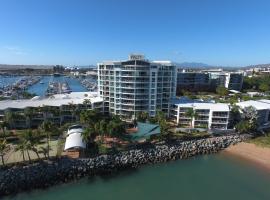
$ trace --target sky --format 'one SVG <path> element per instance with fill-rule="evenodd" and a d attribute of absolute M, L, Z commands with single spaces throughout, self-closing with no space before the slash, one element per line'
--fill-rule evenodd
<path fill-rule="evenodd" d="M 72 66 L 77 65 L 94 65 L 105 60 L 122 60 L 127 59 L 129 53 L 141 53 L 151 60 L 171 60 L 175 62 L 202 62 L 210 65 L 227 66 L 244 66 L 253 64 L 270 63 L 270 0 L 265 0 L 0 0 L 0 63 L 9 64 L 59 64 Z"/>

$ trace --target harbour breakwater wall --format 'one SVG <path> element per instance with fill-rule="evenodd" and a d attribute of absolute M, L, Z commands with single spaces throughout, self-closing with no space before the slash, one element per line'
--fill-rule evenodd
<path fill-rule="evenodd" d="M 240 142 L 248 138 L 248 136 L 240 135 L 242 136 L 235 135 L 231 136 L 225 136 L 189 141 L 184 141 L 162 142 L 158 144 L 149 146 L 149 147 L 120 152 L 116 154 L 108 155 L 101 155 L 95 158 L 71 159 L 65 158 L 57 160 L 31 164 L 24 166 L 16 166 L 6 169 L 0 170 L 0 196 L 7 195 L 39 188 L 46 188 L 53 185 L 79 179 L 83 177 L 108 174 L 112 174 L 115 172 L 126 169 L 136 168 L 142 165 L 149 164 L 160 163 L 180 159 L 185 159 L 196 155 L 216 153 L 230 145 Z"/>

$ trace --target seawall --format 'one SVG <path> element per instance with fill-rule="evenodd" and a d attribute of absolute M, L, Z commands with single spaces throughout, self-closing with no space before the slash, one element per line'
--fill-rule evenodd
<path fill-rule="evenodd" d="M 245 140 L 248 136 L 240 135 L 242 136 L 234 135 L 232 136 L 225 136 L 189 141 L 184 141 L 164 142 L 144 148 L 137 149 L 126 151 L 111 155 L 102 155 L 94 158 L 74 159 L 69 159 L 65 158 L 53 161 L 43 162 L 31 164 L 24 166 L 16 166 L 6 169 L 0 170 L 0 196 L 7 195 L 29 190 L 48 187 L 56 184 L 63 183 L 82 178 L 82 177 L 107 174 L 113 173 L 120 170 L 132 168 L 136 168 L 142 165 L 149 164 L 160 163 L 178 159 L 185 159 L 192 156 L 203 154 L 209 154 L 216 153 L 223 149 L 224 149 L 233 144 L 235 144 Z"/>

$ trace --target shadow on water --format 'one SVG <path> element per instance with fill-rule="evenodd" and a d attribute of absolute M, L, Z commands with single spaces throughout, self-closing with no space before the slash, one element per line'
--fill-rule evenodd
<path fill-rule="evenodd" d="M 101 179 L 101 180 L 105 182 L 109 182 L 115 179 L 116 178 L 120 178 L 127 177 L 139 172 L 139 169 L 135 168 L 126 168 L 128 169 L 124 169 L 117 171 L 112 172 L 114 173 L 103 173 L 99 175 L 91 176 L 86 177 L 88 178 L 84 178 L 81 180 L 85 179 L 87 180 L 87 184 L 92 184 L 96 182 L 96 181 Z"/>

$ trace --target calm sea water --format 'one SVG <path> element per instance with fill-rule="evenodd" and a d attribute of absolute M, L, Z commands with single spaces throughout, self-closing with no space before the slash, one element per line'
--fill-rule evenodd
<path fill-rule="evenodd" d="M 38 83 L 30 87 L 29 87 L 28 91 L 31 93 L 34 93 L 39 96 L 43 96 L 45 93 L 49 83 L 52 80 L 63 82 L 65 80 L 67 81 L 70 87 L 73 92 L 83 92 L 87 91 L 80 83 L 77 79 L 70 78 L 66 78 L 62 76 L 58 77 L 47 76 L 43 76 L 41 80 L 44 84 L 42 84 Z"/>
<path fill-rule="evenodd" d="M 19 80 L 21 77 L 22 76 L 4 76 L 0 75 L 0 88 L 3 87 L 7 86 L 8 85 L 12 84 Z"/>
<path fill-rule="evenodd" d="M 157 165 L 146 166 L 134 171 L 126 171 L 112 177 L 99 177 L 88 179 L 84 179 L 75 183 L 61 185 L 50 188 L 46 190 L 38 190 L 28 193 L 23 193 L 16 196 L 4 198 L 6 200 L 14 199 L 19 200 L 82 200 L 90 199 L 97 200 L 147 200 L 151 199 L 160 200 L 173 200 L 177 199 L 190 200 L 270 200 L 270 173 L 265 171 L 260 170 L 253 166 L 245 162 L 236 160 L 225 155 L 220 154 L 218 155 L 209 155 Z"/>

